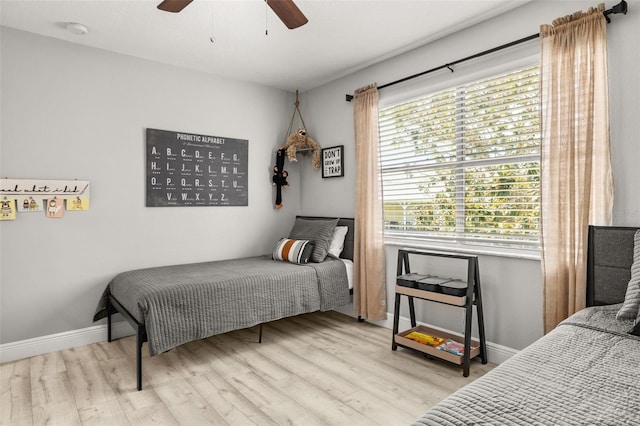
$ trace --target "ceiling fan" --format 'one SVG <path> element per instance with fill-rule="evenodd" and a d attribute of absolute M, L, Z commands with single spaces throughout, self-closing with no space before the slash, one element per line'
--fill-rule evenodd
<path fill-rule="evenodd" d="M 294 29 L 306 24 L 308 20 L 296 5 L 293 0 L 264 0 L 272 10 L 289 29 Z M 194 0 L 163 0 L 157 7 L 161 10 L 175 13 L 179 12 L 192 2 Z"/>

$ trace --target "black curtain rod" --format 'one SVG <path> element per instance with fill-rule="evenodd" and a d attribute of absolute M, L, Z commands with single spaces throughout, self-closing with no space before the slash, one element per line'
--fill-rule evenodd
<path fill-rule="evenodd" d="M 414 74 L 377 87 L 379 90 L 422 76 L 446 68 L 453 72 L 454 72 L 452 66 L 460 63 L 480 57 L 520 44 L 540 37 L 540 33 L 537 33 L 496 47 L 449 63 L 415 74 Z M 610 9 L 604 11 L 603 14 L 607 22 L 607 23 L 612 22 L 608 15 L 621 13 L 626 14 L 628 9 L 626 0 L 622 0 L 621 2 Z M 345 97 L 347 102 L 350 102 L 354 96 L 346 93 Z"/>

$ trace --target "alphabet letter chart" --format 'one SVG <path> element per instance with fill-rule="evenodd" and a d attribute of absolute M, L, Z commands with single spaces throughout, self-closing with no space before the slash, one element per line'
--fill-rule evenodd
<path fill-rule="evenodd" d="M 146 138 L 146 207 L 191 206 L 248 206 L 248 140 L 151 129 L 147 129 Z"/>

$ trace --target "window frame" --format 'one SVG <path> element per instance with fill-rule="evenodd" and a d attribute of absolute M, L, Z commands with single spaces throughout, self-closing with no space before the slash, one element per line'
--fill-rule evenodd
<path fill-rule="evenodd" d="M 539 259 L 540 235 L 535 239 L 511 239 L 507 240 L 475 238 L 470 239 L 460 238 L 460 229 L 464 230 L 464 216 L 456 216 L 455 228 L 456 232 L 452 235 L 435 235 L 427 232 L 384 229 L 385 240 L 386 244 L 448 249 L 449 250 L 493 254 L 512 257 Z M 500 58 L 494 60 L 495 65 L 484 63 L 473 64 L 459 72 L 456 68 L 455 77 L 447 74 L 421 80 L 401 89 L 387 92 L 389 88 L 381 92 L 380 101 L 380 110 L 406 103 L 446 90 L 457 89 L 467 84 L 532 67 L 540 67 L 539 54 L 530 54 L 508 61 L 500 62 Z M 518 162 L 540 162 L 540 153 L 533 153 L 495 159 L 487 159 L 469 160 L 465 163 L 454 162 L 455 173 L 461 173 L 472 164 L 476 166 L 502 164 L 510 164 Z M 457 188 L 455 197 L 456 211 L 464 211 L 464 192 Z M 434 164 L 431 170 L 441 167 L 452 168 L 452 163 Z M 460 156 L 460 139 L 456 135 L 456 155 Z M 465 186 L 463 181 L 456 179 L 456 186 Z"/>

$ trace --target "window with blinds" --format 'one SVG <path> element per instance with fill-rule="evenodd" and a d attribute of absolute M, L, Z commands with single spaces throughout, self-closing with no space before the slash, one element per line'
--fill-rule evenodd
<path fill-rule="evenodd" d="M 380 145 L 380 162 L 383 185 L 385 227 L 387 234 L 408 237 L 429 237 L 448 240 L 505 243 L 512 245 L 538 245 L 540 198 L 540 137 L 539 68 L 533 67 L 496 76 L 427 95 L 411 101 L 381 109 L 379 115 Z"/>

